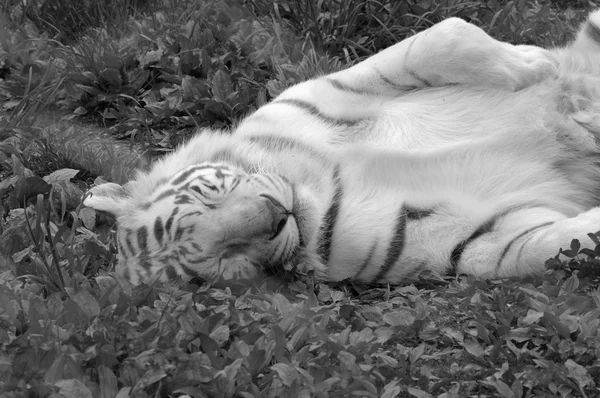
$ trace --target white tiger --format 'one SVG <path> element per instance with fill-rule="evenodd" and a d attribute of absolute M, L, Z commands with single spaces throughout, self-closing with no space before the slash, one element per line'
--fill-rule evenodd
<path fill-rule="evenodd" d="M 457 18 L 448 19 L 343 71 L 297 84 L 240 122 L 231 134 L 207 129 L 124 186 L 110 183 L 93 187 L 83 204 L 116 215 L 118 225 L 119 272 L 136 285 L 162 272 L 160 279 L 202 277 L 210 280 L 248 278 L 262 275 L 261 269 L 314 271 L 317 279 L 327 281 L 352 280 L 371 283 L 406 283 L 425 270 L 503 277 L 540 272 L 546 260 L 576 237 L 589 249 L 594 245 L 585 235 L 600 229 L 600 171 L 598 142 L 600 135 L 600 10 L 591 14 L 571 46 L 548 51 L 534 46 L 516 46 L 494 40 L 478 28 Z"/>

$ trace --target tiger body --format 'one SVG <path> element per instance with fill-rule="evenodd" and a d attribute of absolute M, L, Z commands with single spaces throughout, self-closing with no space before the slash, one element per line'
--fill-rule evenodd
<path fill-rule="evenodd" d="M 371 283 L 402 283 L 412 280 L 423 270 L 501 277 L 540 272 L 546 259 L 578 237 L 584 246 L 594 248 L 585 235 L 600 228 L 600 176 L 598 138 L 600 131 L 600 12 L 591 14 L 575 42 L 566 48 L 547 51 L 536 47 L 514 46 L 493 40 L 481 30 L 458 19 L 449 19 L 348 69 L 298 84 L 241 121 L 231 134 L 206 130 L 123 187 L 111 183 L 94 187 L 84 204 L 118 216 L 119 271 L 135 284 L 161 273 L 161 279 L 200 277 L 230 279 L 255 277 L 261 268 L 314 270 L 318 280 L 335 281 L 347 279 Z"/>

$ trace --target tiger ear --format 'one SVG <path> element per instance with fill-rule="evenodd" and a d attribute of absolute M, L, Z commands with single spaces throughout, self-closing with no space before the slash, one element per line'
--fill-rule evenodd
<path fill-rule="evenodd" d="M 98 210 L 107 212 L 117 217 L 125 214 L 130 196 L 126 187 L 115 183 L 106 183 L 95 186 L 88 190 L 84 199 L 83 205 Z"/>

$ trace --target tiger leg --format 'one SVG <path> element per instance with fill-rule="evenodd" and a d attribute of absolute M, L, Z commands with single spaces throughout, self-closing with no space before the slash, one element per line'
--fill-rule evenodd
<path fill-rule="evenodd" d="M 515 211 L 492 222 L 487 231 L 478 231 L 475 239 L 468 240 L 458 245 L 454 252 L 456 269 L 457 273 L 467 273 L 483 276 L 502 277 L 531 274 L 543 270 L 543 265 L 546 260 L 556 255 L 560 248 L 568 248 L 572 239 L 579 239 L 582 248 L 594 249 L 595 245 L 587 235 L 600 230 L 600 208 L 593 208 L 574 217 L 568 217 L 558 212 L 545 208 L 531 208 Z"/>
<path fill-rule="evenodd" d="M 329 123 L 350 123 L 378 115 L 382 105 L 388 99 L 416 89 L 460 84 L 465 85 L 492 87 L 508 90 L 518 90 L 557 75 L 557 63 L 551 52 L 535 46 L 517 46 L 495 40 L 481 29 L 458 18 L 450 18 L 416 35 L 386 49 L 347 69 L 326 76 L 301 83 L 289 88 L 279 95 L 270 105 L 283 106 L 282 112 L 294 107 L 314 115 Z"/>
<path fill-rule="evenodd" d="M 495 86 L 510 90 L 518 90 L 552 76 L 556 76 L 557 70 L 556 60 L 549 51 L 535 46 L 517 46 L 495 40 L 481 29 L 458 18 L 449 18 L 420 33 L 386 49 L 350 68 L 325 77 L 343 89 L 350 91 L 395 95 L 407 90 L 426 87 L 437 87 L 455 84 L 462 84 L 484 86 Z"/>

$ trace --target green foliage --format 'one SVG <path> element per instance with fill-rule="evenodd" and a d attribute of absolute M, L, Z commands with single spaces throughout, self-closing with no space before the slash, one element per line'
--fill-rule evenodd
<path fill-rule="evenodd" d="M 545 45 L 563 44 L 588 11 L 588 2 L 520 0 L 467 1 L 277 0 L 185 0 L 75 2 L 38 0 L 25 2 L 4 1 L 0 35 L 0 132 L 0 395 L 5 396 L 93 396 L 292 397 L 501 396 L 598 396 L 600 337 L 599 249 L 582 251 L 577 241 L 561 253 L 570 260 L 550 259 L 548 273 L 525 280 L 484 281 L 463 277 L 441 279 L 424 275 L 418 286 L 380 287 L 275 282 L 271 285 L 218 287 L 153 283 L 134 288 L 113 271 L 116 253 L 111 219 L 79 205 L 88 183 L 100 175 L 123 184 L 143 152 L 165 152 L 198 127 L 226 128 L 291 85 L 314 75 L 339 69 L 452 15 L 477 23 L 500 40 Z M 130 144 L 116 145 L 111 137 L 128 138 Z M 589 236 L 599 246 L 598 234 Z"/>
<path fill-rule="evenodd" d="M 556 4 L 547 1 L 525 0 L 497 0 L 483 1 L 447 0 L 443 1 L 421 0 L 398 1 L 356 0 L 326 0 L 317 2 L 309 0 L 292 1 L 280 0 L 248 0 L 257 14 L 270 14 L 279 22 L 287 25 L 302 38 L 313 43 L 331 54 L 343 54 L 345 62 L 354 62 L 374 53 L 420 31 L 424 30 L 449 17 L 459 17 L 484 28 L 489 33 L 500 40 L 521 44 L 531 44 L 550 46 L 564 44 L 571 39 L 570 34 L 587 13 L 589 5 L 584 2 L 563 2 L 558 12 Z"/>
<path fill-rule="evenodd" d="M 117 275 L 101 273 L 91 280 L 74 273 L 64 290 L 49 290 L 47 284 L 23 283 L 7 272 L 0 274 L 0 299 L 4 329 L 2 354 L 5 359 L 2 371 L 3 391 L 47 395 L 54 390 L 67 394 L 75 386 L 88 394 L 107 396 L 129 393 L 135 396 L 186 394 L 196 397 L 228 396 L 347 396 L 354 394 L 370 397 L 419 396 L 471 396 L 475 394 L 515 397 L 543 395 L 564 396 L 595 396 L 600 370 L 597 355 L 600 345 L 600 296 L 597 288 L 590 290 L 578 276 L 555 273 L 528 281 L 481 281 L 462 277 L 438 288 L 417 290 L 414 286 L 360 290 L 360 295 L 318 285 L 318 294 L 298 283 L 278 294 L 263 287 L 247 287 L 235 292 L 203 286 L 142 286 L 133 289 Z"/>
<path fill-rule="evenodd" d="M 1 10 L 11 15 L 15 22 L 30 21 L 41 31 L 62 42 L 71 42 L 87 32 L 89 28 L 108 25 L 112 27 L 117 26 L 137 10 L 150 9 L 154 2 L 149 0 L 81 0 L 77 1 L 63 0 L 30 0 L 26 2 L 14 2 L 6 1 Z"/>

